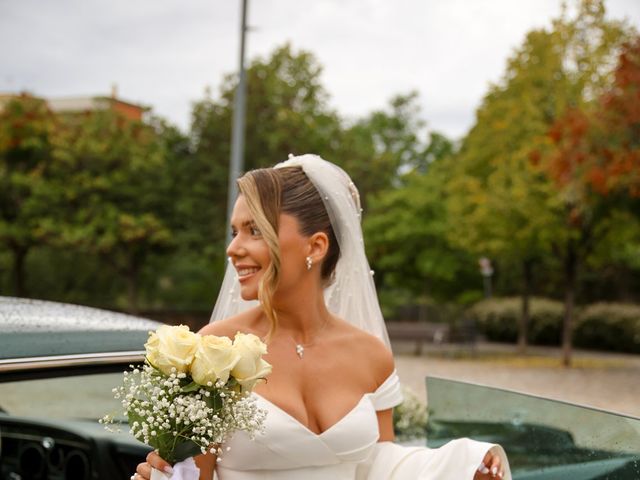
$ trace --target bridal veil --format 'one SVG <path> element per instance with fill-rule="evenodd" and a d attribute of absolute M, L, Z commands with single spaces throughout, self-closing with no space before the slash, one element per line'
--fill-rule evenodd
<path fill-rule="evenodd" d="M 328 308 L 333 314 L 378 337 L 389 347 L 390 343 L 379 304 L 373 279 L 373 274 L 366 257 L 361 222 L 362 212 L 359 193 L 355 185 L 344 170 L 316 155 L 308 154 L 299 156 L 290 156 L 288 160 L 277 164 L 274 168 L 299 166 L 317 189 L 327 211 L 340 248 L 340 256 L 330 283 L 325 289 L 325 300 Z M 211 317 L 211 321 L 227 318 L 256 305 L 257 301 L 246 301 L 241 298 L 239 284 L 235 270 L 232 265 L 228 263 L 220 292 Z"/>

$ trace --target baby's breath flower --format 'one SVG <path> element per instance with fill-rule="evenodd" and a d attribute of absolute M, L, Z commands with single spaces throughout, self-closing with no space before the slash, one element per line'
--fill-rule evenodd
<path fill-rule="evenodd" d="M 220 381 L 212 382 L 195 390 L 184 392 L 183 388 L 191 383 L 192 379 L 187 374 L 174 371 L 168 376 L 162 374 L 148 363 L 140 367 L 131 367 L 130 371 L 125 372 L 122 385 L 112 390 L 114 397 L 120 400 L 123 409 L 129 419 L 130 433 L 135 438 L 159 450 L 162 457 L 172 462 L 182 460 L 174 456 L 174 440 L 177 436 L 181 442 L 191 442 L 193 446 L 192 455 L 209 452 L 217 453 L 219 462 L 224 450 L 220 447 L 233 432 L 244 429 L 252 438 L 263 430 L 266 412 L 257 407 L 256 399 L 247 392 L 238 393 Z M 108 429 L 114 418 L 106 416 L 99 421 Z"/>

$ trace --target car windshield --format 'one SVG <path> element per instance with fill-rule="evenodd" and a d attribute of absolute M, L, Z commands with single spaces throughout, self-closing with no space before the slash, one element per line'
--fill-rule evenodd
<path fill-rule="evenodd" d="M 114 416 L 118 420 L 123 420 L 119 401 L 113 398 L 112 389 L 122 383 L 122 372 L 61 377 L 0 383 L 0 408 L 11 415 L 29 417 L 37 417 L 51 420 L 56 419 L 87 419 L 96 420 L 107 414 Z"/>
<path fill-rule="evenodd" d="M 429 412 L 427 442 L 430 447 L 438 447 L 455 438 L 469 437 L 503 445 L 508 455 L 514 479 L 542 480 L 562 478 L 589 479 L 603 478 L 630 479 L 640 478 L 640 419 L 624 415 L 504 390 L 438 378 L 427 377 L 427 386 Z"/>

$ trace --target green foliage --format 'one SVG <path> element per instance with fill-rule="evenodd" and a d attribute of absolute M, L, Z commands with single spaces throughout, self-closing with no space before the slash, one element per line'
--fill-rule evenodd
<path fill-rule="evenodd" d="M 398 95 L 392 98 L 387 109 L 375 111 L 345 128 L 339 140 L 335 161 L 347 171 L 358 186 L 365 210 L 368 210 L 371 198 L 383 191 L 399 187 L 399 174 L 410 170 L 425 171 L 429 162 L 434 160 L 452 149 L 450 142 L 440 134 L 432 134 L 431 142 L 427 142 L 424 130 L 425 124 L 421 118 L 417 92 L 412 92 L 406 95 Z"/>
<path fill-rule="evenodd" d="M 289 44 L 277 49 L 266 58 L 253 60 L 247 69 L 247 82 L 245 170 L 269 166 L 286 159 L 289 154 L 317 153 L 330 160 L 336 160 L 336 143 L 341 135 L 338 116 L 327 107 L 327 94 L 320 82 L 321 67 L 310 52 L 294 52 Z M 222 83 L 218 100 L 208 95 L 193 105 L 191 132 L 192 155 L 180 158 L 175 168 L 180 183 L 176 186 L 175 198 L 181 198 L 179 206 L 185 234 L 191 236 L 187 244 L 191 250 L 205 255 L 208 264 L 215 263 L 225 266 L 226 212 L 230 150 L 230 141 L 235 89 L 238 81 L 236 75 L 227 75 Z M 208 285 L 214 293 L 218 284 Z"/>
<path fill-rule="evenodd" d="M 490 88 L 478 109 L 476 123 L 459 145 L 438 133 L 427 131 L 415 91 L 393 97 L 387 107 L 347 122 L 331 109 L 321 79 L 322 69 L 313 54 L 286 45 L 249 64 L 245 169 L 270 166 L 290 154 L 317 153 L 345 168 L 359 187 L 363 201 L 366 245 L 385 315 L 392 316 L 409 306 L 456 308 L 478 301 L 483 291 L 477 264 L 478 256 L 490 256 L 496 271 L 492 287 L 499 296 L 516 295 L 527 288 L 539 295 L 556 295 L 569 283 L 565 274 L 568 257 L 584 268 L 573 276 L 581 304 L 601 298 L 638 298 L 633 288 L 640 279 L 640 205 L 636 194 L 637 132 L 637 45 L 629 42 L 614 73 L 612 67 L 622 41 L 628 38 L 629 26 L 606 18 L 601 0 L 581 0 L 575 17 L 564 12 L 549 28 L 531 31 L 509 59 L 503 78 Z M 225 232 L 230 133 L 237 76 L 227 75 L 215 97 L 208 93 L 193 105 L 190 131 L 182 132 L 159 117 L 130 123 L 109 110 L 61 117 L 50 112 L 41 100 L 25 95 L 3 105 L 0 118 L 0 289 L 9 292 L 82 303 L 132 309 L 211 310 L 225 266 Z M 529 336 L 535 343 L 558 343 L 559 316 L 534 300 Z M 512 340 L 516 334 L 521 304 L 514 299 L 507 313 L 484 318 L 491 338 Z M 565 175 L 573 169 L 556 169 L 569 180 L 561 185 L 550 172 L 550 158 L 558 154 L 567 163 L 587 153 L 595 159 L 589 175 Z M 594 123 L 588 142 L 574 135 L 583 120 Z M 536 265 L 528 281 L 525 265 Z M 607 186 L 608 198 L 593 185 Z M 582 113 L 564 117 L 570 108 Z"/>
<path fill-rule="evenodd" d="M 277 49 L 267 58 L 253 60 L 247 69 L 247 84 L 245 170 L 269 166 L 286 159 L 289 153 L 299 154 L 313 152 L 324 156 L 329 159 L 333 157 L 340 127 L 337 115 L 327 107 L 328 96 L 320 82 L 321 67 L 310 52 L 294 52 L 289 44 Z M 196 156 L 207 155 L 209 163 L 219 169 L 221 185 L 226 185 L 228 160 L 230 153 L 230 136 L 233 111 L 233 102 L 237 80 L 236 75 L 227 75 L 223 81 L 218 100 L 206 98 L 194 105 L 192 120 L 192 134 Z"/>
<path fill-rule="evenodd" d="M 587 108 L 612 82 L 612 61 L 631 30 L 625 24 L 606 19 L 603 0 L 576 0 L 577 13 L 571 18 L 564 9 L 551 28 L 531 31 L 509 60 L 505 74 L 499 83 L 491 87 L 477 112 L 477 121 L 463 142 L 448 189 L 448 214 L 458 219 L 449 232 L 451 242 L 463 249 L 499 260 L 503 267 L 523 269 L 523 296 L 530 292 L 532 271 L 526 265 L 548 266 L 546 259 L 552 255 L 562 258 L 567 309 L 565 332 L 570 332 L 578 266 L 582 263 L 595 242 L 593 232 L 607 212 L 597 197 L 583 198 L 581 185 L 572 177 L 562 189 L 540 165 L 547 165 L 542 159 L 558 156 L 552 129 L 570 108 Z M 570 340 L 568 336 L 563 343 L 567 364 L 570 356 Z"/>
<path fill-rule="evenodd" d="M 17 295 L 25 295 L 24 263 L 29 252 L 34 246 L 46 244 L 47 240 L 42 231 L 42 225 L 47 222 L 51 214 L 47 200 L 48 180 L 47 168 L 52 163 L 52 137 L 55 125 L 54 117 L 48 110 L 44 102 L 25 94 L 6 103 L 0 111 L 0 246 L 11 253 L 13 292 Z"/>
<path fill-rule="evenodd" d="M 640 353 L 640 306 L 633 304 L 609 303 L 595 303 L 582 308 L 578 315 L 573 335 L 573 341 L 576 346 L 582 348 L 636 353 Z M 491 341 L 506 342 L 515 342 L 517 335 L 517 322 L 520 314 L 521 304 L 519 298 L 500 298 L 481 301 L 474 305 L 467 313 L 476 321 L 479 328 Z M 558 345 L 560 341 L 560 333 L 564 308 L 560 302 L 542 298 L 533 298 L 531 304 L 531 312 L 530 343 L 540 345 Z"/>
<path fill-rule="evenodd" d="M 581 313 L 574 332 L 574 343 L 580 347 L 592 349 L 618 351 L 633 353 L 640 353 L 640 306 L 631 304 L 609 303 L 596 303 L 585 308 Z"/>
<path fill-rule="evenodd" d="M 389 287 L 403 287 L 418 295 L 423 294 L 441 298 L 449 295 L 460 287 L 457 281 L 466 274 L 465 265 L 472 264 L 462 250 L 451 247 L 446 237 L 449 226 L 443 207 L 442 195 L 443 171 L 434 165 L 427 174 L 410 173 L 403 178 L 404 184 L 402 188 L 385 191 L 373 200 L 370 215 L 365 217 L 365 230 L 370 257 L 376 269 Z"/>
<path fill-rule="evenodd" d="M 145 124 L 125 119 L 113 110 L 91 112 L 82 118 L 62 122 L 57 132 L 57 143 L 53 153 L 55 161 L 52 167 L 52 194 L 48 197 L 55 210 L 55 216 L 44 227 L 53 244 L 63 248 L 75 248 L 104 258 L 109 266 L 127 282 L 127 302 L 119 306 L 135 312 L 138 308 L 139 274 L 149 254 L 169 251 L 176 246 L 171 232 L 164 221 L 162 208 L 169 179 L 165 176 L 166 158 L 155 131 Z"/>

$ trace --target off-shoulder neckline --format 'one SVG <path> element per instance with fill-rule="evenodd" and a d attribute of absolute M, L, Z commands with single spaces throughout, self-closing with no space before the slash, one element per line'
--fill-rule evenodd
<path fill-rule="evenodd" d="M 321 437 L 336 427 L 344 421 L 362 404 L 363 400 L 377 394 L 384 387 L 389 383 L 394 381 L 394 377 L 397 377 L 397 371 L 394 369 L 390 375 L 377 387 L 375 391 L 364 393 L 353 407 L 344 415 L 333 424 L 321 432 L 315 432 L 302 422 L 287 411 L 275 403 L 260 394 L 256 392 L 252 392 L 255 396 L 269 404 L 290 419 L 296 424 L 301 427 L 309 433 L 317 437 Z"/>

